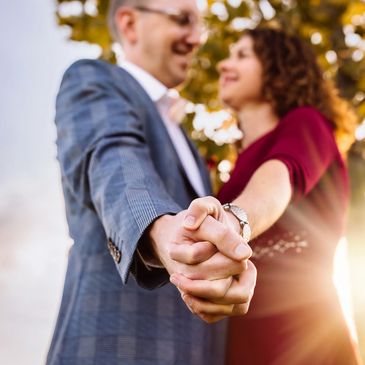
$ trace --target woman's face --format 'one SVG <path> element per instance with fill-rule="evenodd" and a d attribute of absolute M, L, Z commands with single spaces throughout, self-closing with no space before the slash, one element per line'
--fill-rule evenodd
<path fill-rule="evenodd" d="M 246 105 L 262 101 L 262 75 L 263 71 L 262 66 L 254 51 L 252 38 L 248 36 L 243 36 L 240 40 L 231 47 L 230 56 L 226 59 L 220 62 L 218 66 L 218 70 L 220 74 L 219 83 L 219 97 L 224 103 L 237 112 Z"/>

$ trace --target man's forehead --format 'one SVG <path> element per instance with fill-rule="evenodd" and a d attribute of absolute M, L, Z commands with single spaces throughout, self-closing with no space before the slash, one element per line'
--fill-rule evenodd
<path fill-rule="evenodd" d="M 183 10 L 200 12 L 199 11 L 199 9 L 198 5 L 199 1 L 193 0 L 173 0 L 175 1 L 167 0 L 151 0 L 148 2 L 150 6 L 158 7 L 162 6 L 168 8 L 178 8 Z"/>

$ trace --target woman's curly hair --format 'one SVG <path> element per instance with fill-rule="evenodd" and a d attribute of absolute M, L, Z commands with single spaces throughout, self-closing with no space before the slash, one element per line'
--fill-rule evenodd
<path fill-rule="evenodd" d="M 356 116 L 348 102 L 340 97 L 338 91 L 330 80 L 324 78 L 323 72 L 317 62 L 316 57 L 311 47 L 299 38 L 277 29 L 259 28 L 245 31 L 243 35 L 248 35 L 253 41 L 254 52 L 262 64 L 263 68 L 263 95 L 265 99 L 271 102 L 277 115 L 281 117 L 294 108 L 302 106 L 313 106 L 325 116 L 333 125 L 338 146 L 342 153 L 346 153 L 354 141 L 354 132 L 357 122 Z"/>

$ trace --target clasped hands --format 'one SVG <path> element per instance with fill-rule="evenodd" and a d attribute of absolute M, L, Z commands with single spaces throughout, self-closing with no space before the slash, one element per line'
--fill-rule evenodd
<path fill-rule="evenodd" d="M 162 216 L 152 227 L 152 245 L 156 255 L 169 273 L 171 282 L 178 288 L 185 303 L 189 309 L 207 323 L 213 323 L 228 316 L 243 315 L 247 312 L 253 294 L 256 281 L 256 268 L 249 259 L 252 253 L 251 249 L 244 241 L 239 232 L 240 228 L 237 219 L 232 215 L 224 211 L 218 200 L 212 197 L 205 197 L 194 200 L 188 209 L 174 216 Z"/>

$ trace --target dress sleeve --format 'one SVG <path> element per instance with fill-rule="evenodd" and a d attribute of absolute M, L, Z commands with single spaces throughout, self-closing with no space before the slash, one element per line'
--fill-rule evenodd
<path fill-rule="evenodd" d="M 265 160 L 266 161 L 274 159 L 282 161 L 287 167 L 289 171 L 291 183 L 293 190 L 293 201 L 309 193 L 326 171 L 338 152 L 331 125 L 318 111 L 310 107 L 301 107 L 292 111 L 283 118 L 278 127 L 278 132 L 276 135 L 276 139 Z"/>

